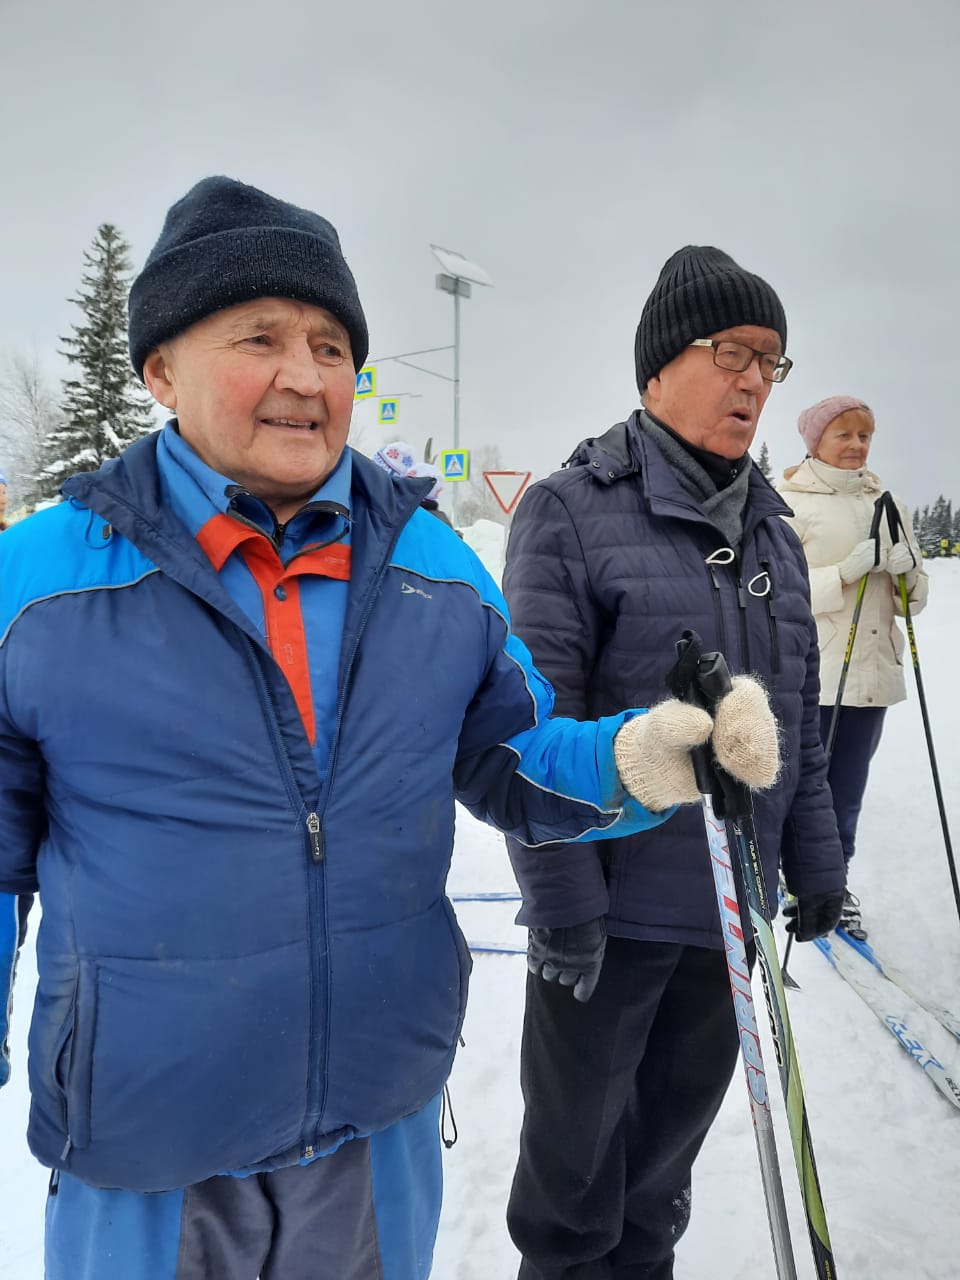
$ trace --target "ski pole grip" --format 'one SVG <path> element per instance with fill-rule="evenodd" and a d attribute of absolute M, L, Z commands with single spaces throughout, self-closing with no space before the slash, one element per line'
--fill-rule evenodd
<path fill-rule="evenodd" d="M 880 524 L 884 512 L 887 508 L 887 500 L 890 496 L 888 491 L 884 491 L 875 501 L 874 510 L 869 533 L 869 538 L 873 540 L 875 545 L 875 555 L 874 566 L 879 565 L 880 557 Z M 889 522 L 889 510 L 887 513 Z"/>
<path fill-rule="evenodd" d="M 682 700 L 708 709 L 706 702 L 697 688 L 697 675 L 702 653 L 702 643 L 697 633 L 691 630 L 685 630 L 676 645 L 677 663 L 667 674 L 666 683 L 672 695 Z M 690 753 L 698 789 L 703 795 L 712 793 L 715 782 L 709 743 L 692 749 Z"/>
<path fill-rule="evenodd" d="M 900 533 L 904 531 L 902 519 L 892 494 L 886 490 L 878 501 L 882 502 L 886 512 L 888 527 L 892 544 L 896 544 L 900 539 Z"/>
<path fill-rule="evenodd" d="M 703 698 L 703 704 L 712 713 L 718 701 L 732 690 L 732 682 L 729 670 L 724 657 L 721 652 L 711 652 L 701 656 L 698 666 L 696 685 Z"/>
<path fill-rule="evenodd" d="M 725 659 L 722 653 L 715 651 L 701 655 L 694 684 L 700 703 L 713 715 L 719 702 L 732 691 L 732 679 Z M 734 818 L 750 815 L 752 809 L 752 801 L 749 788 L 730 775 L 711 758 L 710 763 L 716 812 L 718 816 Z"/>

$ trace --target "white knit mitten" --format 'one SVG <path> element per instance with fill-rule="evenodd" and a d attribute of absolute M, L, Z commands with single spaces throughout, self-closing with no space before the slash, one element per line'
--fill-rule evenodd
<path fill-rule="evenodd" d="M 738 676 L 733 678 L 731 691 L 718 702 L 715 709 L 712 745 L 718 763 L 736 779 L 752 789 L 766 789 L 776 782 L 780 769 L 779 737 L 777 723 L 762 684 L 750 677 Z"/>
<path fill-rule="evenodd" d="M 668 699 L 652 707 L 647 714 L 635 717 L 621 728 L 614 739 L 614 751 L 617 768 L 624 787 L 649 810 L 658 812 L 679 804 L 698 802 L 700 798 L 689 750 L 706 742 L 713 728 L 713 721 L 707 712 L 696 706 L 673 699 Z"/>
<path fill-rule="evenodd" d="M 897 542 L 890 549 L 887 555 L 886 570 L 894 579 L 904 574 L 911 574 L 917 566 L 917 559 L 909 545 L 904 542 Z"/>
<path fill-rule="evenodd" d="M 849 554 L 838 566 L 839 575 L 844 583 L 849 584 L 857 582 L 868 573 L 884 570 L 886 559 L 886 551 L 881 547 L 879 553 L 879 563 L 877 563 L 877 547 L 874 539 L 867 539 L 855 545 Z"/>

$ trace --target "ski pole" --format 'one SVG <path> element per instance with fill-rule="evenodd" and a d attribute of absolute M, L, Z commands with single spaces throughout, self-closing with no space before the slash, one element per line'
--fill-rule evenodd
<path fill-rule="evenodd" d="M 835 701 L 824 751 L 828 766 L 831 757 L 837 731 L 842 698 L 846 683 L 869 573 L 859 580 L 851 625 L 844 654 Z M 880 538 L 879 528 L 888 492 L 884 491 L 876 501 L 868 537 L 875 541 L 875 567 L 879 562 Z M 781 979 L 789 987 L 797 989 L 798 985 L 788 972 L 788 965 L 794 938 L 792 933 L 787 940 L 781 972 Z"/>
<path fill-rule="evenodd" d="M 924 731 L 930 762 L 935 792 L 957 911 L 960 917 L 960 885 L 950 836 L 926 701 L 908 596 L 905 574 L 900 574 L 898 581 L 900 597 L 916 683 Z M 891 494 L 884 495 L 891 540 L 895 544 L 899 539 L 899 534 L 905 531 L 900 513 Z"/>
<path fill-rule="evenodd" d="M 727 962 L 728 973 L 758 1153 L 763 1190 L 778 1280 L 796 1280 L 797 1275 L 790 1234 L 758 1029 L 736 886 L 724 822 L 715 815 L 713 804 L 713 771 L 707 747 L 691 752 L 701 802 Z M 670 679 L 686 660 L 698 661 L 701 647 L 695 633 L 685 631 L 678 645 L 678 663 L 668 680 L 674 692 L 679 692 Z M 682 693 L 691 701 L 698 701 L 692 681 L 687 681 Z"/>
<path fill-rule="evenodd" d="M 851 626 L 844 655 L 827 741 L 824 749 L 828 763 L 831 755 L 837 729 L 842 698 L 848 674 L 866 587 L 870 571 L 861 577 L 858 587 Z M 875 541 L 875 554 L 874 567 L 879 564 L 880 539 L 879 528 L 887 494 L 885 491 L 876 501 L 868 538 Z"/>
<path fill-rule="evenodd" d="M 763 989 L 767 1006 L 811 1248 L 818 1280 L 835 1280 L 836 1272 L 810 1134 L 799 1064 L 784 989 L 765 887 L 749 788 L 736 782 L 713 761 L 711 776 L 718 791 L 722 815 L 730 820 L 760 964 Z M 731 688 L 730 674 L 723 656 L 717 652 L 699 656 L 692 688 L 710 711 Z M 699 649 L 699 640 L 694 633 L 684 633 L 690 640 L 692 648 Z"/>
<path fill-rule="evenodd" d="M 797 990 L 801 989 L 798 982 L 788 973 L 788 965 L 795 934 L 789 932 L 787 939 L 781 970 L 781 980 L 786 988 Z"/>

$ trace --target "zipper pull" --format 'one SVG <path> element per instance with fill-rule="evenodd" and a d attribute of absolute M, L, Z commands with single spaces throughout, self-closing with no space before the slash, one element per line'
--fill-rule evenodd
<path fill-rule="evenodd" d="M 311 812 L 308 816 L 306 822 L 307 828 L 311 838 L 312 852 L 313 861 L 318 863 L 323 860 L 323 846 L 320 821 L 319 815 L 315 812 Z"/>

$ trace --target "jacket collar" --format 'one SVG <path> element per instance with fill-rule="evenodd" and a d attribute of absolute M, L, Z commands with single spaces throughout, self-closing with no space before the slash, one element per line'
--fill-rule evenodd
<path fill-rule="evenodd" d="M 127 448 L 121 456 L 106 463 L 97 471 L 75 475 L 62 486 L 65 498 L 96 513 L 169 576 L 209 602 L 252 634 L 252 627 L 221 584 L 208 559 L 186 527 L 163 502 L 157 458 L 158 431 Z M 393 479 L 363 456 L 351 450 L 352 474 L 351 486 L 353 569 L 349 596 L 363 595 L 387 562 L 401 530 L 432 486 L 431 478 Z"/>
<path fill-rule="evenodd" d="M 647 500 L 655 513 L 708 523 L 660 450 L 637 425 L 641 410 L 636 410 L 625 422 L 617 424 L 600 437 L 587 439 L 579 444 L 564 466 L 585 465 L 596 483 L 607 486 L 617 483 L 630 476 L 636 476 Z M 745 532 L 760 520 L 773 515 L 791 515 L 792 511 L 757 467 L 753 465 L 748 478 L 748 499 L 745 514 Z"/>
<path fill-rule="evenodd" d="M 837 468 L 808 456 L 803 463 L 784 471 L 783 491 L 798 491 L 823 494 L 841 493 L 846 494 L 878 494 L 881 488 L 879 478 L 866 468 L 852 469 Z"/>

